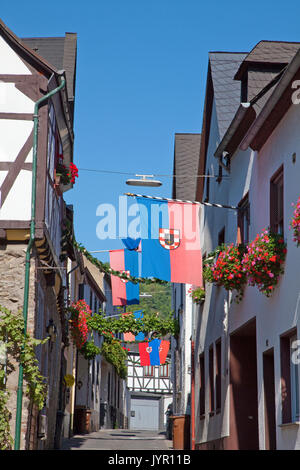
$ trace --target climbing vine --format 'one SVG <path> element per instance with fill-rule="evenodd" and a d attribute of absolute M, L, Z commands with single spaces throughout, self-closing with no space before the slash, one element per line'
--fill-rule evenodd
<path fill-rule="evenodd" d="M 176 336 L 179 330 L 178 322 L 171 315 L 166 318 L 161 318 L 156 314 L 145 314 L 142 319 L 134 317 L 134 313 L 128 313 L 124 316 L 120 311 L 120 318 L 112 318 L 99 314 L 92 315 L 89 307 L 84 300 L 81 300 L 71 305 L 67 310 L 70 314 L 71 333 L 76 347 L 86 360 L 92 360 L 96 355 L 100 354 L 115 367 L 116 371 L 121 378 L 126 378 L 127 374 L 127 366 L 126 362 L 128 354 L 128 348 L 122 346 L 122 341 L 115 337 L 116 334 L 130 332 L 135 335 L 141 332 L 146 334 L 151 333 L 152 338 L 157 337 L 161 337 L 169 334 Z M 103 342 L 101 348 L 95 345 L 93 338 L 94 331 L 103 337 Z M 92 337 L 88 339 L 90 333 Z"/>
<path fill-rule="evenodd" d="M 121 378 L 126 379 L 127 375 L 127 366 L 126 362 L 128 356 L 127 349 L 122 347 L 120 341 L 112 337 L 111 339 L 107 339 L 104 341 L 100 351 L 100 354 L 110 363 L 114 366 L 117 373 Z"/>
<path fill-rule="evenodd" d="M 0 450 L 9 450 L 12 446 L 12 438 L 10 434 L 10 424 L 11 414 L 7 405 L 9 398 L 9 392 L 6 387 L 7 381 L 7 377 L 16 369 L 15 362 L 23 365 L 24 378 L 27 386 L 26 391 L 27 396 L 37 405 L 38 409 L 42 409 L 46 397 L 47 389 L 45 379 L 40 373 L 37 360 L 35 354 L 35 347 L 46 342 L 48 338 L 44 340 L 39 340 L 32 338 L 27 332 L 24 336 L 24 322 L 22 312 L 14 313 L 0 305 L 0 342 L 2 346 L 2 365 L 0 365 Z"/>
<path fill-rule="evenodd" d="M 136 336 L 139 332 L 148 333 L 152 332 L 154 337 L 161 337 L 170 334 L 173 336 L 177 336 L 179 327 L 177 322 L 171 314 L 166 318 L 161 318 L 156 314 L 144 314 L 143 318 L 136 319 L 133 314 L 129 313 L 118 318 L 113 318 L 105 317 L 102 315 L 95 315 L 88 319 L 88 326 L 95 331 L 97 331 L 100 335 L 105 334 L 108 332 L 117 333 L 125 333 L 130 332 Z"/>

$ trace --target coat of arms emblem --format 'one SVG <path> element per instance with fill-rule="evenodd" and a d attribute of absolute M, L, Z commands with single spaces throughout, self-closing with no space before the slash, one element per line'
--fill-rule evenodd
<path fill-rule="evenodd" d="M 168 250 L 173 250 L 177 248 L 180 244 L 180 231 L 176 229 L 168 229 L 160 228 L 159 231 L 159 241 L 162 247 Z"/>

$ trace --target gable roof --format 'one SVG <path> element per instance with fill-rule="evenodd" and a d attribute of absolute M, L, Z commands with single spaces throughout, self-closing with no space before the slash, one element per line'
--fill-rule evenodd
<path fill-rule="evenodd" d="M 249 53 L 239 68 L 235 76 L 235 80 L 240 80 L 244 73 L 250 63 L 254 63 L 258 64 L 260 63 L 269 64 L 288 64 L 292 59 L 298 50 L 300 46 L 300 42 L 295 42 L 273 41 L 262 40 L 254 46 L 254 47 Z"/>
<path fill-rule="evenodd" d="M 196 194 L 197 180 L 199 156 L 200 148 L 201 134 L 194 134 L 176 133 L 175 136 L 174 159 L 173 182 L 173 198 L 185 200 L 195 200 Z"/>
<path fill-rule="evenodd" d="M 247 55 L 247 53 L 215 52 L 209 52 L 209 60 L 211 71 L 212 82 L 216 108 L 220 139 L 223 137 L 236 112 L 241 100 L 241 86 L 240 82 L 235 81 L 234 77 L 240 65 Z"/>
<path fill-rule="evenodd" d="M 293 78 L 297 77 L 300 61 L 300 43 L 287 43 L 272 41 L 261 41 L 252 50 L 241 65 L 234 79 L 242 78 L 244 73 L 248 70 L 248 103 L 241 103 L 235 116 L 230 125 L 226 134 L 220 143 L 215 153 L 218 158 L 225 150 L 231 155 L 239 145 L 244 151 L 255 139 L 256 141 L 250 147 L 255 150 L 259 150 L 265 140 L 276 126 L 292 103 L 291 96 L 293 91 L 292 84 Z M 272 69 L 272 63 L 280 66 Z M 278 111 L 273 111 L 275 105 Z M 263 131 L 261 123 L 264 123 Z M 255 136 L 260 133 L 259 137 Z"/>
<path fill-rule="evenodd" d="M 68 99 L 71 109 L 72 121 L 74 117 L 74 102 L 75 90 L 76 68 L 77 44 L 77 33 L 66 33 L 64 37 L 52 37 L 30 38 L 22 38 L 21 42 L 41 57 L 43 58 L 57 70 L 65 70 Z"/>

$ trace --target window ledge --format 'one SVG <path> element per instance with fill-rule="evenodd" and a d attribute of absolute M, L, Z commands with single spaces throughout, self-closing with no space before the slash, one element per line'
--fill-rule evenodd
<path fill-rule="evenodd" d="M 300 421 L 293 421 L 295 422 L 282 423 L 277 426 L 281 427 L 285 427 L 296 426 L 300 426 Z"/>

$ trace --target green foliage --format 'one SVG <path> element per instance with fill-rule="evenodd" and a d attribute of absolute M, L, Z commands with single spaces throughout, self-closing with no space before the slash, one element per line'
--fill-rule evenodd
<path fill-rule="evenodd" d="M 117 373 L 122 379 L 126 379 L 127 375 L 127 362 L 126 364 L 127 356 L 127 351 L 121 345 L 120 341 L 112 338 L 104 341 L 100 351 L 101 355 L 110 363 L 115 367 Z"/>
<path fill-rule="evenodd" d="M 100 354 L 100 348 L 95 345 L 93 341 L 87 341 L 82 347 L 79 351 L 83 356 L 86 360 L 90 360 L 94 359 L 96 355 Z"/>
<path fill-rule="evenodd" d="M 191 295 L 194 302 L 198 304 L 199 303 L 205 299 L 205 289 L 201 287 L 200 287 L 193 290 L 191 290 Z"/>
<path fill-rule="evenodd" d="M 165 318 L 160 318 L 157 314 L 153 313 L 149 314 L 145 313 L 142 319 L 135 319 L 133 314 L 124 315 L 120 318 L 112 317 L 114 318 L 105 317 L 101 315 L 95 315 L 88 320 L 88 327 L 96 331 L 101 335 L 105 335 L 110 332 L 115 333 L 125 333 L 130 332 L 136 336 L 139 332 L 143 332 L 146 334 L 151 332 L 155 332 L 155 336 L 164 336 L 168 334 L 174 335 L 174 336 L 178 334 L 178 325 L 171 314 Z"/>
<path fill-rule="evenodd" d="M 164 285 L 156 283 L 146 285 L 140 284 L 140 303 L 136 305 L 131 305 L 126 307 L 126 312 L 132 312 L 136 310 L 142 310 L 147 314 L 153 314 L 159 313 L 160 318 L 166 318 L 169 316 L 171 309 L 171 287 L 170 283 Z M 144 297 L 141 295 L 145 293 L 152 296 L 150 297 Z"/>
<path fill-rule="evenodd" d="M 6 377 L 16 369 L 12 359 L 23 365 L 23 372 L 26 383 L 26 393 L 33 401 L 37 406 L 39 410 L 43 408 L 47 390 L 44 377 L 40 373 L 37 360 L 35 354 L 35 347 L 46 342 L 48 338 L 44 340 L 39 340 L 32 338 L 27 332 L 24 336 L 24 321 L 22 312 L 14 313 L 0 306 L 0 341 L 5 343 L 7 356 L 6 363 L 6 369 L 0 369 L 0 449 L 8 449 L 11 447 L 10 426 L 9 428 L 10 413 L 7 407 L 7 403 L 9 395 L 6 389 Z"/>
<path fill-rule="evenodd" d="M 0 391 L 0 450 L 10 450 L 13 444 L 13 440 L 10 434 L 10 427 L 9 423 L 11 416 L 11 414 L 7 407 L 7 402 L 9 398 L 9 393 L 5 390 L 2 389 L 3 385 L 3 375 L 1 370 L 0 381 L 1 386 Z"/>

